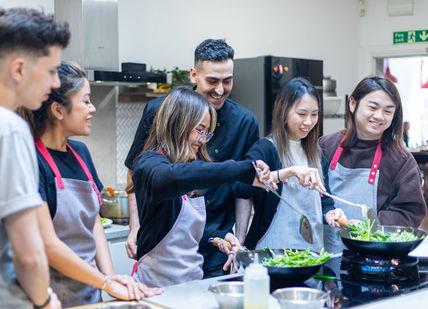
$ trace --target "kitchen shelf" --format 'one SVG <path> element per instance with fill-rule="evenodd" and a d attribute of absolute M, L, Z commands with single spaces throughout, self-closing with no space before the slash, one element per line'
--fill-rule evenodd
<path fill-rule="evenodd" d="M 345 98 L 342 96 L 337 96 L 331 97 L 327 96 L 323 96 L 323 110 L 324 118 L 339 118 L 344 115 L 345 111 Z"/>
<path fill-rule="evenodd" d="M 118 86 L 127 87 L 131 88 L 146 87 L 152 83 L 146 82 L 142 83 L 134 82 L 129 82 L 109 81 L 89 81 L 90 85 L 93 86 L 107 87 Z"/>

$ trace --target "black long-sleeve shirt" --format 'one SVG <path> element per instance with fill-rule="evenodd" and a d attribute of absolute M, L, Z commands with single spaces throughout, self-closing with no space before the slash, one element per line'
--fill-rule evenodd
<path fill-rule="evenodd" d="M 426 214 L 427 208 L 423 196 L 421 185 L 421 180 L 417 164 L 412 155 L 408 152 L 404 155 L 383 148 L 381 161 L 379 167 L 379 176 L 377 192 L 377 210 L 379 219 L 382 224 L 418 227 Z M 362 168 L 366 168 L 370 169 L 373 161 L 377 145 L 377 141 L 358 140 L 355 146 L 348 150 L 344 149 L 338 163 L 349 169 Z M 320 137 L 320 145 L 327 158 L 328 162 L 330 162 L 342 138 L 343 134 L 339 132 Z"/>
<path fill-rule="evenodd" d="M 280 201 L 278 197 L 260 188 L 252 187 L 242 183 L 237 183 L 234 187 L 235 196 L 242 198 L 253 198 L 254 210 L 255 211 L 249 231 L 245 241 L 245 246 L 249 249 L 254 249 L 257 243 L 269 228 L 275 214 Z M 262 160 L 269 166 L 272 171 L 283 168 L 281 162 L 279 154 L 273 143 L 264 137 L 253 145 L 245 157 L 245 159 L 254 160 Z M 322 207 L 322 211 L 324 215 L 329 211 L 335 209 L 333 200 L 326 196 L 321 197 Z M 328 163 L 323 155 L 322 162 L 322 166 L 327 192 L 331 192 L 328 185 Z M 278 183 L 278 192 L 282 191 L 283 183 Z"/>
<path fill-rule="evenodd" d="M 187 163 L 171 163 L 165 155 L 152 151 L 147 151 L 137 158 L 133 172 L 133 183 L 134 183 L 140 222 L 140 229 L 137 236 L 137 257 L 140 258 L 156 246 L 165 236 L 174 224 L 180 212 L 182 205 L 182 195 L 194 190 L 200 190 L 225 184 L 231 184 L 237 181 L 242 181 L 246 183 L 252 183 L 255 173 L 250 160 L 237 162 L 233 161 L 228 161 L 220 163 L 210 163 L 202 161 L 194 161 Z"/>
<path fill-rule="evenodd" d="M 237 161 L 242 160 L 249 149 L 259 138 L 258 125 L 255 117 L 251 112 L 230 99 L 226 99 L 222 108 L 217 111 L 217 123 L 214 135 L 207 144 L 208 152 L 213 161 L 217 162 L 221 162 L 232 159 Z M 211 244 L 207 241 L 209 237 L 219 237 L 224 238 L 227 233 L 232 232 L 232 228 L 235 222 L 235 199 L 231 184 L 223 184 L 203 191 L 203 194 L 205 198 L 207 207 L 207 221 L 202 240 L 200 244 L 200 252 L 204 257 L 204 271 L 221 268 L 227 257 Z M 137 129 L 134 140 L 124 165 L 133 170 L 134 161 L 138 154 L 141 152 L 147 138 L 154 118 L 164 98 L 158 98 L 147 103 Z"/>

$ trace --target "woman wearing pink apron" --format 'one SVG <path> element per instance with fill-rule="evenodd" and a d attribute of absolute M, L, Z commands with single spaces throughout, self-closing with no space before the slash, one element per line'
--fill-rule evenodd
<path fill-rule="evenodd" d="M 140 223 L 140 228 L 137 238 L 137 251 L 138 261 L 134 278 L 150 287 L 162 287 L 203 278 L 202 266 L 204 258 L 198 252 L 199 242 L 202 236 L 206 219 L 205 202 L 202 189 L 240 181 L 261 186 L 257 179 L 251 161 L 210 163 L 205 144 L 212 136 L 216 121 L 215 111 L 201 95 L 186 87 L 178 87 L 167 96 L 160 108 L 142 154 L 136 160 L 133 171 L 133 183 L 135 187 Z M 264 170 L 265 179 L 269 179 L 268 167 L 262 161 L 256 161 L 257 165 Z"/>
<path fill-rule="evenodd" d="M 420 174 L 416 162 L 411 154 L 404 148 L 402 134 L 403 113 L 399 94 L 393 83 L 385 78 L 373 76 L 363 79 L 357 86 L 351 95 L 349 101 L 347 128 L 344 133 L 340 132 L 325 136 L 320 139 L 320 144 L 327 158 L 330 162 L 328 177 L 330 189 L 333 194 L 356 203 L 365 204 L 377 212 L 381 225 L 396 225 L 418 227 L 426 213 L 426 205 L 422 194 Z M 341 252 L 343 248 L 340 240 L 336 234 L 337 229 L 325 225 L 324 241 L 326 249 L 331 252 Z M 363 219 L 362 210 L 336 201 L 335 206 L 343 209 L 348 219 Z"/>
<path fill-rule="evenodd" d="M 129 276 L 115 274 L 103 229 L 98 216 L 100 204 L 100 191 L 102 187 L 88 150 L 83 143 L 69 140 L 70 136 L 87 136 L 90 132 L 90 121 L 95 111 L 90 99 L 90 88 L 84 72 L 74 64 L 65 62 L 59 68 L 61 87 L 52 91 L 49 97 L 39 110 L 28 114 L 36 141 L 40 180 L 39 191 L 46 204 L 38 212 L 38 218 L 51 270 L 51 285 L 64 307 L 88 304 L 101 301 L 101 289 L 114 297 L 126 300 L 138 299 L 142 296 L 159 292 L 146 289 L 137 283 Z"/>

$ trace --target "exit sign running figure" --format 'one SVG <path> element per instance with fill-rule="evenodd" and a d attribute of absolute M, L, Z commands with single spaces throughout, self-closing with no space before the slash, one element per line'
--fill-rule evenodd
<path fill-rule="evenodd" d="M 411 31 L 407 31 L 393 32 L 393 44 L 410 44 L 415 43 L 428 42 L 428 30 L 413 30 Z"/>

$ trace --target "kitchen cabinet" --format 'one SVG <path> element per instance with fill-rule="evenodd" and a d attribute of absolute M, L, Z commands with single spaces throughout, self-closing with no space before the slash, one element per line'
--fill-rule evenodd
<path fill-rule="evenodd" d="M 125 243 L 129 233 L 129 227 L 121 225 L 114 224 L 110 227 L 105 229 L 105 232 L 113 262 L 113 266 L 117 274 L 126 274 L 130 275 L 133 266 L 136 261 L 129 258 L 126 252 Z"/>
<path fill-rule="evenodd" d="M 116 224 L 112 224 L 112 225 L 104 230 L 108 244 L 112 259 L 114 269 L 117 274 L 123 274 L 130 275 L 133 266 L 136 261 L 129 258 L 126 251 L 125 247 L 125 243 L 129 233 L 129 228 L 130 227 Z M 107 301 L 112 299 L 109 295 L 103 292 L 103 300 Z"/>

